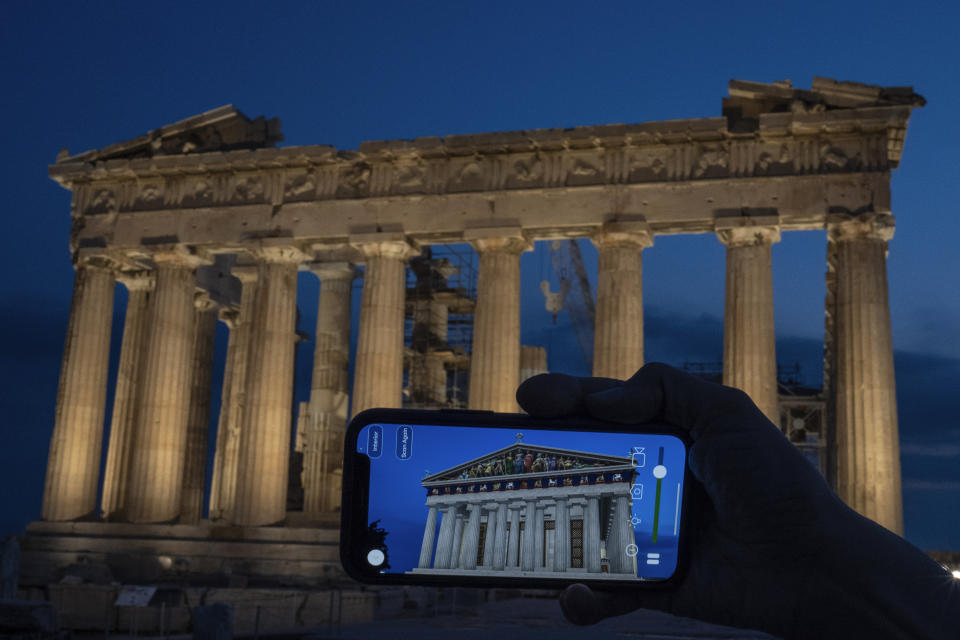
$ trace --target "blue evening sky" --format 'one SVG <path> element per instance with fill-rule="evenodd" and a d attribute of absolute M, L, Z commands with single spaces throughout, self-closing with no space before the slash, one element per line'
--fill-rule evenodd
<path fill-rule="evenodd" d="M 249 116 L 281 117 L 287 145 L 329 144 L 353 150 L 364 140 L 718 116 L 730 78 L 774 82 L 790 78 L 796 87 L 808 88 L 814 75 L 881 85 L 911 85 L 929 101 L 911 120 L 901 167 L 893 172 L 893 210 L 898 222 L 888 261 L 901 437 L 906 537 L 924 549 L 960 548 L 960 425 L 954 392 L 960 373 L 960 223 L 957 182 L 960 134 L 956 3 L 908 2 L 603 2 L 326 2 L 232 3 L 64 2 L 9 0 L 0 11 L 0 77 L 5 165 L 2 174 L 4 248 L 0 257 L 0 480 L 5 488 L 0 533 L 13 533 L 38 516 L 71 293 L 69 194 L 46 176 L 62 146 L 74 153 L 132 138 L 152 129 L 231 102 Z M 721 360 L 725 249 L 714 236 L 662 236 L 643 254 L 647 359 L 670 362 Z M 808 382 L 819 383 L 822 352 L 825 246 L 824 232 L 787 233 L 773 251 L 778 359 L 784 364 L 800 363 Z M 541 250 L 523 257 L 523 342 L 548 347 L 552 370 L 586 373 L 565 311 L 553 326 L 537 284 L 550 272 Z M 312 335 L 318 285 L 312 276 L 302 275 L 299 301 L 302 329 Z M 308 396 L 312 340 L 301 345 L 296 397 Z M 125 295 L 120 291 L 115 309 L 116 354 Z M 221 326 L 215 384 L 220 380 L 225 339 Z M 584 242 L 584 257 L 594 278 L 596 253 Z"/>

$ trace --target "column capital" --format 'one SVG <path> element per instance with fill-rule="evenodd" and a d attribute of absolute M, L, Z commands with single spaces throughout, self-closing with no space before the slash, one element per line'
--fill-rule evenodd
<path fill-rule="evenodd" d="M 259 275 L 257 265 L 245 264 L 232 266 L 229 272 L 241 281 L 242 284 L 253 283 L 257 282 Z"/>
<path fill-rule="evenodd" d="M 116 275 L 116 280 L 125 286 L 129 292 L 136 291 L 146 291 L 151 290 L 155 287 L 156 278 L 154 273 L 147 271 L 137 271 L 135 272 L 118 272 Z"/>
<path fill-rule="evenodd" d="M 230 306 L 221 306 L 218 311 L 218 319 L 222 322 L 232 331 L 236 328 L 239 318 L 239 311 L 237 308 Z"/>
<path fill-rule="evenodd" d="M 741 217 L 719 218 L 715 220 L 715 231 L 720 241 L 724 243 L 728 248 L 772 244 L 780 241 L 780 225 L 778 216 L 743 216 Z"/>
<path fill-rule="evenodd" d="M 77 268 L 90 268 L 112 270 L 118 270 L 121 266 L 121 260 L 99 248 L 82 248 L 77 250 L 74 257 L 74 266 Z"/>
<path fill-rule="evenodd" d="M 868 213 L 860 215 L 840 214 L 828 214 L 827 221 L 828 239 L 835 241 L 844 241 L 860 239 L 877 239 L 885 241 L 891 240 L 894 234 L 895 224 L 895 217 L 889 214 L 875 213 Z"/>
<path fill-rule="evenodd" d="M 194 297 L 194 306 L 197 311 L 202 312 L 212 311 L 217 307 L 217 303 L 211 298 L 210 293 L 204 290 L 196 290 Z"/>
<path fill-rule="evenodd" d="M 630 220 L 628 221 L 613 221 L 605 223 L 591 236 L 591 241 L 599 248 L 610 247 L 644 249 L 653 245 L 653 233 L 645 220 Z"/>
<path fill-rule="evenodd" d="M 346 262 L 310 262 L 299 265 L 301 270 L 308 271 L 317 276 L 321 281 L 328 280 L 353 280 L 359 275 L 359 271 L 352 263 Z"/>
<path fill-rule="evenodd" d="M 162 266 L 169 266 L 190 269 L 213 264 L 212 257 L 192 246 L 181 244 L 158 244 L 150 247 L 146 253 L 146 257 L 150 258 L 158 268 Z"/>
<path fill-rule="evenodd" d="M 380 257 L 407 260 L 420 254 L 421 250 L 419 244 L 408 238 L 401 232 L 375 232 L 377 233 L 356 234 L 349 236 L 349 244 L 365 258 L 371 258 Z"/>
<path fill-rule="evenodd" d="M 467 229 L 463 232 L 463 238 L 471 244 L 478 253 L 497 252 L 518 255 L 533 249 L 533 243 L 523 233 L 521 227 L 491 227 Z"/>
<path fill-rule="evenodd" d="M 301 249 L 297 244 L 286 238 L 267 238 L 260 241 L 258 246 L 249 250 L 250 255 L 258 262 L 286 264 L 300 264 L 311 260 L 312 256 Z"/>

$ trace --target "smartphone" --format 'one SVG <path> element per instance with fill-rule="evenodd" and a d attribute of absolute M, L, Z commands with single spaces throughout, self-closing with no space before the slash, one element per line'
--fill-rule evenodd
<path fill-rule="evenodd" d="M 597 586 L 668 586 L 678 580 L 685 565 L 688 473 L 686 461 L 689 439 L 677 429 L 666 425 L 623 426 L 579 418 L 544 420 L 521 414 L 501 414 L 483 411 L 372 409 L 357 415 L 348 426 L 345 442 L 340 554 L 345 571 L 358 581 L 379 584 L 559 588 L 578 581 Z"/>

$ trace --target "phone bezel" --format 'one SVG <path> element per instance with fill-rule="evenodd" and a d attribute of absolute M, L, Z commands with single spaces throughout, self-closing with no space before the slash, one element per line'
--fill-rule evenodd
<path fill-rule="evenodd" d="M 534 418 L 526 414 L 498 413 L 487 411 L 456 410 L 370 409 L 359 413 L 351 420 L 345 433 L 341 504 L 340 553 L 341 564 L 351 578 L 367 584 L 442 586 L 561 589 L 573 583 L 585 583 L 598 588 L 662 589 L 671 587 L 681 580 L 687 568 L 692 511 L 690 505 L 692 475 L 688 463 L 684 465 L 683 492 L 681 498 L 681 525 L 678 537 L 678 559 L 676 569 L 671 577 L 663 580 L 635 581 L 592 579 L 533 578 L 518 576 L 441 576 L 401 573 L 381 573 L 364 562 L 368 545 L 363 542 L 368 526 L 369 458 L 357 452 L 357 439 L 363 427 L 375 423 L 472 427 L 512 428 L 526 430 L 561 430 L 575 427 L 580 431 L 620 433 L 644 433 L 675 436 L 684 443 L 687 457 L 692 443 L 689 434 L 673 426 L 659 423 L 628 425 L 604 422 L 585 417 L 571 417 L 552 419 Z"/>

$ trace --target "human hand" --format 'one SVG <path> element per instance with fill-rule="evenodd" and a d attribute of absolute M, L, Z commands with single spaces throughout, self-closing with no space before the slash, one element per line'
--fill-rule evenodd
<path fill-rule="evenodd" d="M 517 391 L 518 404 L 531 415 L 542 417 L 582 415 L 624 424 L 664 422 L 688 431 L 693 442 L 687 460 L 696 482 L 689 492 L 697 515 L 687 571 L 674 589 L 602 592 L 580 585 L 571 585 L 560 597 L 565 617 L 577 624 L 590 624 L 643 607 L 719 624 L 756 629 L 787 638 L 947 637 L 946 612 L 935 608 L 960 600 L 960 589 L 938 565 L 907 542 L 849 509 L 836 497 L 820 474 L 741 391 L 711 383 L 659 363 L 648 364 L 628 381 L 546 374 L 526 380 Z"/>

